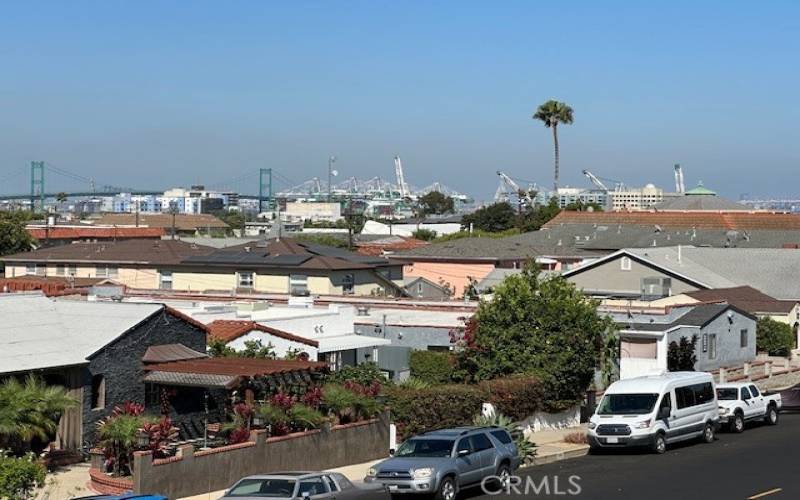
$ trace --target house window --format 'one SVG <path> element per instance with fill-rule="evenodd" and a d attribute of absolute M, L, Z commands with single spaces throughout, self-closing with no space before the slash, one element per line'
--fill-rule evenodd
<path fill-rule="evenodd" d="M 709 334 L 708 337 L 708 360 L 712 360 L 716 359 L 717 352 L 716 349 L 716 341 L 717 337 L 716 334 Z"/>
<path fill-rule="evenodd" d="M 77 272 L 77 266 L 75 265 L 67 265 L 66 268 L 67 276 L 76 276 Z"/>
<path fill-rule="evenodd" d="M 631 260 L 629 257 L 625 257 L 623 256 L 620 261 L 620 266 L 621 270 L 626 271 L 630 271 L 631 269 Z"/>
<path fill-rule="evenodd" d="M 708 351 L 708 334 L 703 334 L 702 339 L 702 350 L 704 353 Z"/>
<path fill-rule="evenodd" d="M 240 288 L 253 288 L 254 284 L 254 273 L 249 271 L 245 272 L 237 272 L 237 286 Z"/>
<path fill-rule="evenodd" d="M 354 294 L 354 274 L 345 274 L 343 281 L 343 294 Z"/>
<path fill-rule="evenodd" d="M 422 297 L 424 292 L 422 280 L 417 283 L 417 295 L 420 297 Z"/>
<path fill-rule="evenodd" d="M 65 276 L 66 272 L 66 266 L 63 264 L 57 264 L 55 270 L 56 276 Z"/>
<path fill-rule="evenodd" d="M 92 377 L 91 398 L 91 405 L 92 409 L 104 409 L 106 404 L 105 402 L 106 390 L 105 380 L 103 375 L 95 375 Z"/>
<path fill-rule="evenodd" d="M 305 275 L 293 275 L 295 274 L 289 276 L 289 290 L 290 294 L 295 295 L 307 295 L 308 293 L 307 282 L 309 278 Z"/>
<path fill-rule="evenodd" d="M 160 277 L 159 288 L 165 290 L 173 290 L 173 276 L 171 271 L 160 271 Z"/>
<path fill-rule="evenodd" d="M 740 347 L 744 348 L 747 347 L 748 343 L 748 330 L 743 328 L 740 332 Z"/>
<path fill-rule="evenodd" d="M 26 264 L 26 275 L 31 276 L 46 276 L 46 266 L 40 266 L 34 263 L 35 264 Z"/>
<path fill-rule="evenodd" d="M 96 277 L 112 278 L 116 278 L 118 275 L 118 268 L 110 266 L 97 266 L 96 269 Z"/>

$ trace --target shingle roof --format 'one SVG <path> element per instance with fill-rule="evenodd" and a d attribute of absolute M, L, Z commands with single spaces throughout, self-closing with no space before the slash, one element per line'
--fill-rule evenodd
<path fill-rule="evenodd" d="M 740 287 L 700 290 L 686 293 L 686 295 L 702 302 L 724 301 L 737 307 L 753 314 L 758 313 L 789 313 L 796 304 L 796 301 L 786 301 L 778 300 L 750 286 L 740 286 Z"/>
<path fill-rule="evenodd" d="M 282 360 L 247 358 L 204 358 L 193 360 L 177 361 L 165 363 L 159 363 L 145 366 L 145 370 L 150 371 L 196 374 L 221 375 L 227 375 L 247 377 L 253 377 L 301 371 L 314 371 L 326 368 L 326 363 L 296 360 Z"/>
<path fill-rule="evenodd" d="M 142 362 L 147 363 L 158 363 L 183 360 L 204 358 L 209 356 L 205 353 L 201 353 L 187 347 L 182 344 L 165 344 L 167 345 L 149 346 L 142 358 Z"/>
<path fill-rule="evenodd" d="M 316 341 L 257 323 L 253 321 L 239 320 L 216 320 L 207 325 L 210 336 L 217 338 L 226 342 L 230 342 L 252 331 L 260 331 L 287 340 L 305 344 L 314 347 L 318 347 L 319 343 Z"/>
<path fill-rule="evenodd" d="M 620 327 L 625 330 L 654 331 L 665 331 L 680 326 L 694 326 L 702 328 L 729 309 L 732 309 L 749 316 L 746 312 L 739 310 L 734 306 L 727 304 L 704 304 L 687 308 L 687 312 L 671 322 L 629 323 L 621 321 L 617 322 Z"/>
<path fill-rule="evenodd" d="M 800 214 L 773 213 L 767 212 L 616 212 L 598 212 L 568 211 L 564 210 L 544 225 L 548 228 L 554 228 L 562 224 L 589 224 L 612 225 L 626 224 L 667 227 L 732 229 L 741 230 L 793 230 L 800 231 Z"/>
<path fill-rule="evenodd" d="M 180 231 L 192 231 L 209 229 L 227 229 L 229 226 L 217 217 L 209 214 L 175 214 L 175 227 Z M 173 218 L 172 214 L 158 214 L 140 213 L 138 216 L 138 225 L 149 227 L 171 229 Z M 136 214 L 120 213 L 104 214 L 95 223 L 101 225 L 136 226 Z"/>
<path fill-rule="evenodd" d="M 7 373 L 74 365 L 86 363 L 90 356 L 151 316 L 165 309 L 161 304 L 141 304 L 65 301 L 53 300 L 36 293 L 0 294 L 0 373 Z"/>
<path fill-rule="evenodd" d="M 71 244 L 45 248 L 3 257 L 6 262 L 33 262 L 76 263 L 81 262 L 115 264 L 148 264 L 171 265 L 177 264 L 187 257 L 210 254 L 214 249 L 183 242 L 179 240 L 148 240 L 136 239 L 111 242 L 78 242 Z"/>
<path fill-rule="evenodd" d="M 283 238 L 250 242 L 217 250 L 208 254 L 189 257 L 182 262 L 189 264 L 196 264 L 258 268 L 268 267 L 328 270 L 373 269 L 393 263 L 385 258 L 366 256 L 332 247 L 297 241 L 291 238 Z"/>
<path fill-rule="evenodd" d="M 667 199 L 660 203 L 656 204 L 653 208 L 659 211 L 752 211 L 752 208 L 715 195 L 704 193 L 694 193 L 687 192 L 685 196 L 679 196 Z"/>

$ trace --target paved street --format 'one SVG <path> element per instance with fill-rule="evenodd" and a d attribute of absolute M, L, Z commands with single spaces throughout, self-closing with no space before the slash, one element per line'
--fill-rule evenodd
<path fill-rule="evenodd" d="M 594 500 L 616 499 L 685 500 L 697 498 L 712 499 L 732 499 L 763 498 L 768 500 L 800 498 L 800 447 L 800 414 L 782 414 L 778 427 L 769 427 L 759 424 L 750 424 L 745 433 L 739 435 L 720 433 L 715 443 L 709 445 L 688 443 L 671 447 L 665 455 L 658 456 L 644 452 L 630 452 L 588 456 L 520 470 L 519 474 L 523 480 L 530 476 L 534 485 L 541 487 L 537 496 L 532 488 L 527 495 L 486 495 L 479 491 L 464 492 L 459 498 L 466 500 L 497 498 L 565 498 L 570 487 L 569 476 L 578 476 L 581 493 L 576 497 Z M 548 477 L 550 492 L 549 496 L 541 486 L 544 477 Z M 560 495 L 556 495 L 554 480 L 557 476 Z M 763 495 L 779 488 L 783 491 Z"/>

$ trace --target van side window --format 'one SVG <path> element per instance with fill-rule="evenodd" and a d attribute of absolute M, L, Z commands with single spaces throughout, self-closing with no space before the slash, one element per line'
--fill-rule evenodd
<path fill-rule="evenodd" d="M 704 383 L 702 384 L 698 384 L 691 386 L 695 393 L 695 404 L 699 405 L 707 403 L 713 400 L 714 398 L 713 388 L 711 383 Z"/>
<path fill-rule="evenodd" d="M 754 385 L 750 385 L 749 388 L 751 393 L 753 397 L 758 397 L 760 394 L 756 386 Z"/>
<path fill-rule="evenodd" d="M 679 387 L 675 389 L 677 409 L 681 409 L 693 406 L 695 405 L 695 395 L 694 390 L 689 386 L 684 387 Z"/>
<path fill-rule="evenodd" d="M 663 396 L 659 409 L 659 415 L 664 409 L 668 409 L 668 413 L 671 413 L 671 396 L 668 392 Z"/>

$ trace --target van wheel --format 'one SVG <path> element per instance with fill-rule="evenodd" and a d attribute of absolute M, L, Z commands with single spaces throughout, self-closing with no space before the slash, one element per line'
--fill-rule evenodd
<path fill-rule="evenodd" d="M 705 427 L 701 438 L 704 443 L 712 443 L 715 438 L 715 434 L 713 424 L 707 423 Z"/>
<path fill-rule="evenodd" d="M 457 492 L 455 482 L 453 478 L 448 476 L 448 477 L 443 478 L 440 484 L 439 489 L 436 495 L 436 500 L 455 500 Z"/>
<path fill-rule="evenodd" d="M 657 454 L 661 454 L 665 453 L 666 449 L 666 442 L 665 437 L 663 433 L 658 433 L 655 437 L 652 446 L 652 451 Z"/>
<path fill-rule="evenodd" d="M 778 411 L 774 405 L 770 405 L 765 416 L 765 422 L 769 425 L 776 425 L 778 422 Z"/>
<path fill-rule="evenodd" d="M 744 419 L 741 413 L 738 412 L 734 414 L 733 419 L 730 424 L 730 431 L 736 433 L 740 433 L 744 431 L 745 427 Z"/>

